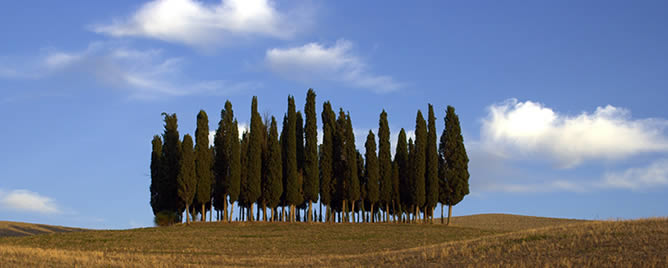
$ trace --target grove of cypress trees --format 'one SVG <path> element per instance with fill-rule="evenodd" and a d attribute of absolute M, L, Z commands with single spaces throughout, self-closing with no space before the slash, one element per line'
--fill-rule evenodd
<path fill-rule="evenodd" d="M 435 208 L 439 201 L 439 188 L 438 171 L 439 159 L 437 145 L 437 136 L 435 122 L 436 119 L 433 111 L 433 107 L 430 103 L 428 106 L 428 123 L 426 157 L 426 200 L 425 213 L 428 213 L 430 218 L 430 223 L 433 223 L 433 213 Z"/>
<path fill-rule="evenodd" d="M 312 203 L 318 201 L 319 185 L 318 154 L 317 125 L 316 102 L 316 95 L 313 89 L 309 89 L 307 93 L 306 103 L 304 109 L 306 118 L 305 127 L 304 175 L 304 195 L 305 201 L 308 201 L 308 216 L 307 221 L 310 222 L 313 220 L 313 212 Z"/>
<path fill-rule="evenodd" d="M 440 197 L 442 204 L 448 205 L 448 219 L 447 224 L 449 224 L 452 212 L 452 206 L 456 205 L 463 199 L 465 195 L 469 194 L 469 189 L 468 178 L 469 180 L 468 163 L 469 160 L 466 152 L 458 116 L 455 112 L 454 107 L 448 105 L 445 120 L 445 128 L 441 137 L 441 142 L 439 150 L 442 160 L 446 187 L 440 187 L 445 188 Z"/>
<path fill-rule="evenodd" d="M 331 213 L 332 189 L 331 184 L 333 177 L 333 163 L 334 159 L 333 150 L 333 137 L 336 125 L 335 120 L 335 114 L 332 109 L 329 101 L 323 102 L 323 110 L 321 114 L 323 127 L 323 140 L 320 149 L 320 202 L 326 206 L 325 220 L 331 223 Z M 322 211 L 320 213 L 322 216 Z"/>
<path fill-rule="evenodd" d="M 209 147 L 209 139 L 208 116 L 202 109 L 197 116 L 197 126 L 195 134 L 195 167 L 197 182 L 197 194 L 196 196 L 199 202 L 202 206 L 202 221 L 205 221 L 206 210 L 205 207 L 211 200 L 213 176 L 212 170 L 213 164 L 212 157 L 213 155 Z"/>
<path fill-rule="evenodd" d="M 375 136 L 370 129 L 365 145 L 365 150 L 366 148 L 365 157 L 366 161 L 365 166 L 366 188 L 366 198 L 370 204 L 370 209 L 371 215 L 374 215 L 374 207 L 375 203 L 379 201 L 379 170 L 378 159 L 376 156 L 376 149 Z"/>
<path fill-rule="evenodd" d="M 153 214 L 156 215 L 163 209 L 161 201 L 162 194 L 165 194 L 160 192 L 163 188 L 162 183 L 164 183 L 164 175 L 163 166 L 161 162 L 162 156 L 162 140 L 159 135 L 155 135 L 152 140 L 152 148 L 150 168 L 151 174 L 150 197 L 150 204 L 152 208 Z"/>
<path fill-rule="evenodd" d="M 283 192 L 283 182 L 282 178 L 283 174 L 282 169 L 282 161 L 281 150 L 278 138 L 277 124 L 275 119 L 272 115 L 268 139 L 267 141 L 268 153 L 267 173 L 265 183 L 263 186 L 263 194 L 264 200 L 271 210 L 271 222 L 276 220 L 275 216 L 276 208 L 280 201 L 281 196 Z"/>
<path fill-rule="evenodd" d="M 249 221 L 253 221 L 253 204 L 259 199 L 261 192 L 261 170 L 262 164 L 261 159 L 262 147 L 262 139 L 263 135 L 261 132 L 265 131 L 262 125 L 262 121 L 257 109 L 257 98 L 255 95 L 252 100 L 251 115 L 251 120 L 248 155 L 247 170 L 247 180 L 245 185 L 246 189 L 246 198 L 249 208 Z"/>
<path fill-rule="evenodd" d="M 178 185 L 179 183 L 178 195 L 185 204 L 186 212 L 186 223 L 191 223 L 189 209 L 193 201 L 197 187 L 197 180 L 195 156 L 195 152 L 193 149 L 193 142 L 192 137 L 188 134 L 186 134 L 183 139 L 182 146 L 182 158 L 180 170 L 178 177 Z"/>
<path fill-rule="evenodd" d="M 162 153 L 161 165 L 162 163 L 164 174 L 163 179 L 163 183 L 160 183 L 162 189 L 160 189 L 161 196 L 159 199 L 162 204 L 161 211 L 168 214 L 172 217 L 174 222 L 181 222 L 181 217 L 182 213 L 185 208 L 185 204 L 180 199 L 177 192 L 178 186 L 177 178 L 179 173 L 181 157 L 181 143 L 178 128 L 178 120 L 176 114 L 171 114 L 163 113 L 165 124 L 164 128 Z"/>
<path fill-rule="evenodd" d="M 288 98 L 287 129 L 284 139 L 285 156 L 284 167 L 286 176 L 285 179 L 285 201 L 290 207 L 290 214 L 291 222 L 296 221 L 295 212 L 295 205 L 298 205 L 302 199 L 300 191 L 301 187 L 298 176 L 299 175 L 297 163 L 297 147 L 296 124 L 297 119 L 294 97 L 290 96 Z"/>
<path fill-rule="evenodd" d="M 386 214 L 389 210 L 389 203 L 395 204 L 394 200 L 391 195 L 392 191 L 391 172 L 392 172 L 391 161 L 391 155 L 390 132 L 387 118 L 387 114 L 384 109 L 380 114 L 378 135 L 379 143 L 378 154 L 379 176 L 379 182 L 380 186 L 379 193 L 379 200 L 385 204 L 385 208 Z M 386 216 L 386 221 L 389 221 L 389 216 Z"/>
<path fill-rule="evenodd" d="M 416 216 L 419 217 L 420 209 L 425 206 L 426 198 L 425 184 L 426 164 L 427 134 L 427 128 L 426 123 L 422 115 L 421 111 L 418 110 L 416 121 L 416 131 L 414 163 L 414 178 L 413 196 L 416 207 Z"/>

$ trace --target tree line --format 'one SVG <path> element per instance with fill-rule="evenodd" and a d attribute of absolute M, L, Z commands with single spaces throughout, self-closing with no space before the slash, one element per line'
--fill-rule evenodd
<path fill-rule="evenodd" d="M 369 129 L 363 154 L 357 150 L 350 113 L 340 108 L 337 116 L 329 100 L 323 103 L 320 118 L 322 122 L 322 143 L 318 144 L 316 101 L 315 91 L 309 88 L 303 113 L 296 110 L 294 96 L 288 96 L 288 109 L 284 115 L 280 134 L 274 116 L 265 115 L 264 120 L 258 112 L 257 96 L 252 98 L 250 128 L 239 135 L 238 123 L 229 100 L 225 103 L 211 147 L 209 139 L 209 121 L 205 110 L 198 111 L 194 142 L 189 133 L 180 138 L 176 114 L 163 113 L 164 129 L 162 136 L 156 135 L 152 139 L 150 202 L 157 225 L 166 225 L 181 222 L 184 210 L 187 223 L 197 218 L 205 222 L 207 213 L 211 222 L 215 211 L 217 221 L 232 221 L 235 201 L 239 208 L 237 221 L 331 222 L 433 222 L 434 209 L 440 203 L 442 216 L 444 206 L 448 206 L 448 224 L 452 213 L 452 207 L 460 202 L 469 192 L 468 158 L 461 133 L 459 119 L 452 106 L 446 107 L 445 128 L 437 142 L 436 123 L 433 106 L 429 103 L 427 121 L 419 109 L 416 116 L 415 139 L 408 138 L 404 129 L 400 130 L 393 160 L 391 153 L 390 134 L 387 113 L 383 110 L 380 114 L 377 136 Z M 320 201 L 320 210 L 313 209 L 313 203 Z"/>

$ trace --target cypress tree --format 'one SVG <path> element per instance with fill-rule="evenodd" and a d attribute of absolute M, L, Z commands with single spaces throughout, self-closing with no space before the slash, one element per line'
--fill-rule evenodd
<path fill-rule="evenodd" d="M 367 180 L 365 172 L 365 162 L 364 158 L 360 152 L 357 149 L 356 152 L 357 155 L 356 160 L 357 166 L 356 171 L 358 178 L 359 183 L 358 187 L 360 194 L 357 203 L 356 207 L 358 208 L 355 214 L 361 212 L 362 217 L 358 217 L 357 222 L 364 222 L 365 210 L 367 209 L 365 205 L 367 198 Z"/>
<path fill-rule="evenodd" d="M 165 124 L 163 138 L 164 143 L 162 149 L 162 157 L 161 161 L 164 173 L 164 181 L 160 184 L 162 189 L 160 191 L 161 195 L 160 199 L 162 212 L 170 214 L 173 218 L 175 222 L 181 222 L 181 215 L 185 208 L 185 204 L 181 200 L 178 195 L 178 185 L 177 178 L 179 173 L 181 157 L 181 143 L 178 128 L 178 120 L 176 114 L 171 114 L 163 113 Z"/>
<path fill-rule="evenodd" d="M 347 127 L 346 135 L 347 139 L 346 144 L 346 149 L 347 153 L 346 157 L 348 161 L 346 161 L 347 166 L 348 170 L 345 183 L 349 186 L 347 190 L 346 196 L 352 206 L 351 212 L 353 213 L 352 216 L 353 223 L 355 220 L 355 202 L 360 199 L 360 194 L 359 181 L 357 167 L 357 152 L 355 144 L 355 139 L 351 120 L 349 112 L 346 117 L 346 121 Z"/>
<path fill-rule="evenodd" d="M 397 216 L 401 217 L 401 200 L 400 191 L 401 189 L 399 187 L 400 183 L 400 179 L 399 166 L 396 161 L 392 163 L 392 192 L 393 208 L 392 208 L 394 216 L 394 221 L 397 222 Z M 394 204 L 398 204 L 395 207 Z"/>
<path fill-rule="evenodd" d="M 413 196 L 416 207 L 416 216 L 419 217 L 420 209 L 424 207 L 426 202 L 425 180 L 426 168 L 427 131 L 426 123 L 422 115 L 421 111 L 418 110 L 416 121 L 416 131 L 414 163 L 414 178 Z"/>
<path fill-rule="evenodd" d="M 234 190 L 234 196 L 230 201 L 232 204 L 238 198 L 239 188 L 239 145 L 238 130 L 234 118 L 231 101 L 227 100 L 225 104 L 225 108 L 221 111 L 221 116 L 214 140 L 214 149 L 215 153 L 214 166 L 215 181 L 214 186 L 214 205 L 219 210 L 224 210 L 223 217 L 228 222 L 230 218 L 227 209 L 227 201 Z M 237 170 L 232 170 L 234 165 Z M 233 146 L 236 151 L 233 154 Z"/>
<path fill-rule="evenodd" d="M 161 184 L 164 182 L 164 177 L 163 166 L 161 162 L 162 156 L 162 140 L 158 134 L 153 137 L 152 144 L 151 162 L 150 166 L 151 174 L 150 197 L 150 202 L 152 209 L 154 215 L 156 215 L 163 209 L 162 204 L 160 199 L 162 196 L 160 190 L 163 189 Z"/>
<path fill-rule="evenodd" d="M 312 203 L 318 201 L 319 185 L 319 179 L 317 143 L 317 125 L 316 102 L 316 95 L 313 89 L 309 89 L 307 93 L 306 103 L 304 109 L 306 118 L 305 135 L 304 169 L 304 194 L 305 200 L 309 202 L 308 208 L 309 209 L 307 222 L 313 221 L 312 210 L 313 212 Z"/>
<path fill-rule="evenodd" d="M 250 135 L 246 129 L 242 135 L 240 147 L 240 167 L 242 167 L 240 170 L 240 189 L 238 201 L 238 205 L 240 209 L 240 215 L 239 220 L 241 221 L 246 215 L 243 210 L 245 208 L 248 206 L 248 189 L 247 185 L 248 177 L 248 163 L 249 145 Z"/>
<path fill-rule="evenodd" d="M 248 204 L 250 211 L 249 221 L 253 221 L 253 205 L 259 198 L 261 194 L 261 176 L 262 162 L 261 158 L 262 148 L 262 138 L 264 134 L 260 133 L 265 131 L 262 125 L 261 117 L 257 109 L 257 98 L 255 95 L 252 100 L 251 115 L 251 120 L 248 155 L 247 170 L 247 180 L 245 185 L 246 189 L 246 201 Z"/>
<path fill-rule="evenodd" d="M 264 200 L 271 210 L 271 221 L 275 221 L 275 217 L 276 207 L 278 206 L 283 191 L 282 170 L 282 162 L 281 149 L 278 138 L 277 124 L 275 119 L 272 115 L 267 145 L 268 149 L 266 182 L 263 186 L 263 194 Z"/>
<path fill-rule="evenodd" d="M 332 200 L 332 189 L 331 185 L 333 176 L 333 161 L 334 157 L 333 152 L 333 137 L 336 125 L 335 120 L 335 114 L 332 109 L 329 101 L 323 103 L 323 110 L 321 114 L 323 127 L 323 140 L 320 149 L 320 202 L 326 206 L 325 220 L 329 222 L 331 221 L 331 212 L 330 207 Z M 322 211 L 320 213 L 322 217 Z"/>
<path fill-rule="evenodd" d="M 347 123 L 345 114 L 342 109 L 340 109 L 337 121 L 336 131 L 334 137 L 333 149 L 334 155 L 334 163 L 333 167 L 334 175 L 334 198 L 341 206 L 336 209 L 341 212 L 343 217 L 339 217 L 341 222 L 345 222 L 346 210 L 347 206 L 346 205 L 348 189 L 348 185 L 345 181 L 349 179 L 349 170 L 347 161 L 348 157 L 346 144 L 347 140 Z"/>
<path fill-rule="evenodd" d="M 448 224 L 449 224 L 452 212 L 452 207 L 462 201 L 465 195 L 469 194 L 469 189 L 468 178 L 469 180 L 468 163 L 469 160 L 466 152 L 458 116 L 455 112 L 454 107 L 448 105 L 445 120 L 445 128 L 441 137 L 441 142 L 439 150 L 442 159 L 445 182 L 445 186 L 442 192 L 444 196 L 440 196 L 441 202 L 449 207 L 448 212 Z"/>
<path fill-rule="evenodd" d="M 366 187 L 366 199 L 369 201 L 371 214 L 373 215 L 374 211 L 374 207 L 375 203 L 379 201 L 379 170 L 378 159 L 376 156 L 376 149 L 375 136 L 371 130 L 370 130 L 368 134 L 365 146 L 366 151 L 365 155 L 366 163 L 365 167 Z"/>
<path fill-rule="evenodd" d="M 416 186 L 415 175 L 415 147 L 412 138 L 409 138 L 408 143 L 408 181 L 409 179 L 408 186 L 409 188 L 407 189 L 408 199 L 409 206 L 406 207 L 412 210 L 410 210 L 413 217 L 413 223 L 417 222 L 417 207 L 415 204 L 415 195 L 416 189 L 415 191 Z"/>
<path fill-rule="evenodd" d="M 179 185 L 178 194 L 181 199 L 186 205 L 186 214 L 187 218 L 185 222 L 190 223 L 189 209 L 193 201 L 197 187 L 197 180 L 195 156 L 195 151 L 193 151 L 193 142 L 192 137 L 188 134 L 186 134 L 183 139 L 182 148 L 182 158 L 179 176 L 178 177 L 178 183 Z"/>
<path fill-rule="evenodd" d="M 195 137 L 195 169 L 197 181 L 197 194 L 196 196 L 199 202 L 202 206 L 202 221 L 205 221 L 206 210 L 205 207 L 211 200 L 213 175 L 212 170 L 213 165 L 212 157 L 212 153 L 209 147 L 209 139 L 208 116 L 202 109 L 197 116 L 197 125 Z"/>
<path fill-rule="evenodd" d="M 380 114 L 378 135 L 379 141 L 378 155 L 379 175 L 379 182 L 380 186 L 379 193 L 379 201 L 385 204 L 385 208 L 386 214 L 389 210 L 389 203 L 395 204 L 391 194 L 392 190 L 391 174 L 392 170 L 391 163 L 391 155 L 390 132 L 387 118 L 387 114 L 384 109 Z M 386 221 L 389 221 L 389 216 L 386 216 Z"/>
<path fill-rule="evenodd" d="M 395 156 L 395 162 L 397 163 L 399 176 L 399 186 L 397 188 L 401 197 L 397 200 L 397 204 L 404 208 L 408 209 L 412 207 L 409 198 L 410 168 L 408 149 L 405 130 L 402 128 L 399 133 L 398 138 Z"/>
<path fill-rule="evenodd" d="M 426 160 L 426 200 L 425 213 L 429 212 L 430 222 L 433 223 L 433 213 L 436 205 L 438 204 L 439 198 L 438 161 L 437 136 L 435 122 L 435 117 L 432 104 L 428 104 L 428 128 L 427 137 Z"/>
<path fill-rule="evenodd" d="M 231 219 L 234 211 L 234 202 L 238 200 L 240 193 L 241 174 L 242 170 L 241 159 L 241 146 L 239 138 L 238 125 L 237 119 L 233 123 L 228 125 L 226 133 L 225 138 L 226 143 L 229 144 L 230 156 L 228 178 L 226 185 L 227 185 L 227 191 L 231 208 L 228 217 L 228 223 Z M 231 107 L 227 110 L 231 114 L 232 112 Z"/>
<path fill-rule="evenodd" d="M 298 175 L 299 175 L 297 163 L 297 149 L 296 122 L 297 118 L 295 109 L 294 97 L 290 96 L 288 98 L 287 129 L 285 136 L 284 145 L 286 150 L 285 155 L 286 158 L 284 167 L 286 175 L 285 193 L 285 201 L 290 207 L 291 222 L 295 222 L 295 205 L 298 205 L 302 199 L 300 191 L 301 187 Z"/>

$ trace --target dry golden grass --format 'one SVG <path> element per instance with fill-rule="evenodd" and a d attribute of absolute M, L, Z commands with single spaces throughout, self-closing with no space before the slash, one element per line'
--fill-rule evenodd
<path fill-rule="evenodd" d="M 66 227 L 58 226 L 54 226 L 38 224 L 22 223 L 18 222 L 0 221 L 0 237 L 17 236 L 26 236 L 40 234 L 56 233 L 77 231 L 81 231 L 84 229 Z"/>
<path fill-rule="evenodd" d="M 488 230 L 464 227 L 466 219 L 456 222 L 458 226 L 426 225 L 364 224 L 230 224 L 212 223 L 162 228 L 151 228 L 117 231 L 95 231 L 0 238 L 0 258 L 3 262 L 2 266 L 102 266 L 106 267 L 217 266 L 431 266 L 556 266 L 560 267 L 601 266 L 665 266 L 668 260 L 668 219 L 659 219 L 613 222 L 601 222 L 553 220 L 551 226 L 509 232 L 500 219 L 512 222 L 523 219 L 536 221 L 536 226 L 546 226 L 545 218 L 490 215 L 478 219 L 489 221 Z"/>

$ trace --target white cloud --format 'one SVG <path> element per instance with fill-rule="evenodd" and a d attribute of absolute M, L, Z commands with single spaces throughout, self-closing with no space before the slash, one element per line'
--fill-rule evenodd
<path fill-rule="evenodd" d="M 61 213 L 61 211 L 58 207 L 53 199 L 41 195 L 37 193 L 26 190 L 12 190 L 8 192 L 0 191 L 0 205 L 2 208 L 25 212 L 33 212 L 47 214 L 54 214 Z"/>
<path fill-rule="evenodd" d="M 297 25 L 308 22 L 302 22 L 303 15 L 285 14 L 277 10 L 272 0 L 222 0 L 217 3 L 206 3 L 194 0 L 154 0 L 143 5 L 127 19 L 116 20 L 112 23 L 107 25 L 97 25 L 92 27 L 93 31 L 119 37 L 128 36 L 143 37 L 200 47 L 205 47 L 226 42 L 236 37 L 260 36 L 284 39 L 292 37 L 298 30 Z"/>
<path fill-rule="evenodd" d="M 593 113 L 584 112 L 576 116 L 570 116 L 558 113 L 542 104 L 530 101 L 519 102 L 515 99 L 510 99 L 502 103 L 489 106 L 489 115 L 482 120 L 481 137 L 482 142 L 487 148 L 508 156 L 513 153 L 527 154 L 534 153 L 542 153 L 555 160 L 563 167 L 574 167 L 587 160 L 604 159 L 623 159 L 640 153 L 655 152 L 668 152 L 668 138 L 664 135 L 663 131 L 668 124 L 668 120 L 660 119 L 632 119 L 628 110 L 609 105 L 604 107 L 597 107 Z"/>
<path fill-rule="evenodd" d="M 651 188 L 651 187 L 664 186 L 668 185 L 668 159 L 659 159 L 644 167 L 630 168 L 622 172 L 614 172 L 605 174 L 601 184 L 602 187 L 611 188 L 616 188 L 636 190 Z"/>
<path fill-rule="evenodd" d="M 294 47 L 285 49 L 275 48 L 267 50 L 265 56 L 265 63 L 270 70 L 286 78 L 303 82 L 311 82 L 315 80 L 327 80 L 341 82 L 353 87 L 369 89 L 379 93 L 395 91 L 403 86 L 389 76 L 377 75 L 370 73 L 367 66 L 363 60 L 352 53 L 353 46 L 351 42 L 346 40 L 339 40 L 332 46 L 328 47 L 318 43 L 309 43 L 299 47 Z"/>

